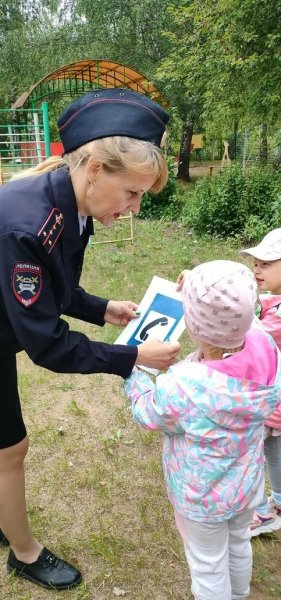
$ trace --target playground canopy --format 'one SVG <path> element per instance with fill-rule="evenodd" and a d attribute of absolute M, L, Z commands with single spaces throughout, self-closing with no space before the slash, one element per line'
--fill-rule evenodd
<path fill-rule="evenodd" d="M 33 85 L 16 100 L 12 105 L 12 109 L 16 109 L 32 107 L 33 109 L 37 107 L 39 103 L 49 98 L 62 97 L 77 96 L 90 91 L 95 88 L 120 88 L 125 87 L 132 90 L 148 95 L 163 106 L 167 106 L 167 102 L 156 87 L 153 82 L 141 73 L 130 67 L 119 63 L 108 60 L 82 60 L 77 62 L 62 66 L 50 73 Z"/>

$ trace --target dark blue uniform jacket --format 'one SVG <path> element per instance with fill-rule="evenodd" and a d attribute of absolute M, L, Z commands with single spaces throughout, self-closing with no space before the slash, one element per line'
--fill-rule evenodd
<path fill-rule="evenodd" d="M 63 314 L 103 326 L 107 300 L 88 294 L 79 286 L 85 248 L 93 229 L 92 219 L 88 217 L 85 232 L 80 237 L 77 207 L 71 180 L 66 168 L 60 169 L 36 177 L 19 179 L 5 184 L 0 191 L 0 354 L 25 350 L 34 363 L 56 372 L 90 373 L 101 372 L 111 373 L 126 377 L 130 374 L 136 359 L 137 348 L 132 346 L 114 345 L 90 341 L 84 334 L 70 330 L 67 322 L 59 317 Z"/>

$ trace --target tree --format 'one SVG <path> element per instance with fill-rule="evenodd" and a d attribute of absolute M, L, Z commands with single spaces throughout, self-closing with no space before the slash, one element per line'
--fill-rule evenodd
<path fill-rule="evenodd" d="M 45 65 L 48 73 L 48 67 L 53 66 L 55 60 L 60 60 L 57 52 L 53 49 L 50 37 L 58 36 L 64 22 L 59 18 L 61 3 L 54 0 L 28 0 L 24 3 L 20 0 L 12 0 L 7 3 L 0 0 L 0 40 L 1 106 L 10 106 L 17 96 L 37 80 L 42 78 L 45 73 L 44 69 Z"/>
<path fill-rule="evenodd" d="M 87 58 L 106 58 L 129 65 L 152 78 L 160 59 L 165 53 L 168 41 L 161 36 L 162 29 L 167 26 L 168 13 L 166 9 L 170 0 L 129 0 L 125 2 L 118 0 L 27 0 L 23 12 L 20 0 L 13 0 L 15 4 L 15 11 L 7 21 L 0 59 L 0 68 L 5 84 L 2 88 L 2 98 L 5 104 L 11 102 L 11 80 L 13 81 L 12 88 L 18 95 L 48 72 L 65 63 Z"/>
<path fill-rule="evenodd" d="M 193 76 L 189 68 L 188 60 L 186 56 L 186 44 L 188 48 L 189 41 L 193 31 L 193 21 L 190 17 L 188 11 L 188 7 L 184 7 L 170 6 L 169 11 L 172 30 L 164 32 L 164 36 L 169 40 L 169 46 L 170 50 L 167 57 L 162 61 L 160 66 L 157 71 L 157 79 L 164 83 L 166 93 L 171 103 L 175 107 L 182 124 L 182 128 L 178 169 L 178 177 L 183 180 L 190 181 L 189 166 L 192 135 L 195 128 L 200 128 L 202 121 L 202 95 L 203 89 L 201 80 Z"/>
<path fill-rule="evenodd" d="M 163 62 L 158 72 L 166 87 L 170 87 L 173 103 L 177 104 L 178 89 L 187 102 L 185 106 L 190 121 L 208 125 L 211 121 L 212 127 L 225 131 L 237 126 L 238 120 L 244 127 L 262 124 L 275 124 L 280 122 L 279 102 L 281 87 L 280 68 L 281 56 L 280 52 L 281 32 L 280 20 L 281 12 L 281 0 L 202 0 L 182 0 L 180 7 L 172 6 L 169 11 L 173 24 L 172 28 L 166 33 L 171 43 L 171 50 Z"/>
<path fill-rule="evenodd" d="M 93 39 L 98 39 L 100 52 L 102 57 L 112 59 L 131 66 L 142 71 L 149 76 L 153 75 L 155 67 L 165 54 L 168 43 L 162 35 L 162 31 L 167 28 L 169 20 L 168 5 L 175 2 L 175 0 L 125 0 L 80 0 L 76 0 L 75 11 L 76 21 L 83 24 L 84 35 L 91 35 Z"/>

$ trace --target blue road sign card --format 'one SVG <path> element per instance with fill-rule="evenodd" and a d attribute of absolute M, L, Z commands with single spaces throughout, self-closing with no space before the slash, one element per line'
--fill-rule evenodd
<path fill-rule="evenodd" d="M 168 339 L 171 341 L 177 340 L 185 328 L 181 297 L 181 293 L 175 290 L 175 283 L 159 277 L 154 276 L 138 308 L 140 312 L 140 317 L 132 320 L 123 331 L 115 343 L 133 345 L 138 345 L 149 339 L 157 339 L 164 341 Z M 157 375 L 156 370 L 144 368 L 150 372 Z"/>

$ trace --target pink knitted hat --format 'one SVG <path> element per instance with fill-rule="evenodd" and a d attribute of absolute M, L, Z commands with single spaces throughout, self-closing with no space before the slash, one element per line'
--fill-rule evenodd
<path fill-rule="evenodd" d="M 223 348 L 236 348 L 243 344 L 245 334 L 250 327 L 254 316 L 255 303 L 257 298 L 255 278 L 250 270 L 243 264 L 225 260 L 217 260 L 202 264 L 196 267 L 186 275 L 182 291 L 182 296 L 186 322 L 188 328 L 195 337 L 212 345 Z"/>

